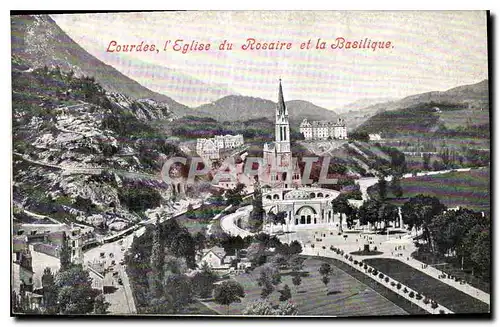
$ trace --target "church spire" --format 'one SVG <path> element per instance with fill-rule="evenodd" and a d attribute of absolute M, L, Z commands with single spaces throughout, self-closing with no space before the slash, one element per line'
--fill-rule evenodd
<path fill-rule="evenodd" d="M 279 90 L 277 108 L 278 115 L 287 114 L 283 93 L 281 81 L 281 77 L 279 80 Z"/>

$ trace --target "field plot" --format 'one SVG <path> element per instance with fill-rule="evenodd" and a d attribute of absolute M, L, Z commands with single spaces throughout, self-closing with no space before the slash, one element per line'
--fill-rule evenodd
<path fill-rule="evenodd" d="M 459 110 L 445 111 L 439 113 L 439 122 L 444 124 L 446 128 L 451 129 L 465 126 L 469 121 L 476 125 L 481 125 L 488 124 L 490 120 L 489 114 L 489 110 L 468 109 Z"/>
<path fill-rule="evenodd" d="M 423 295 L 433 299 L 456 313 L 485 313 L 489 312 L 489 305 L 466 294 L 426 274 L 421 272 L 406 264 L 398 260 L 392 259 L 377 258 L 375 259 L 367 259 L 363 261 L 374 267 L 383 273 L 414 289 Z"/>
<path fill-rule="evenodd" d="M 297 286 L 293 285 L 291 274 L 285 270 L 282 274 L 282 281 L 277 288 L 282 289 L 286 283 L 292 290 L 292 302 L 296 303 L 298 310 L 298 315 L 352 316 L 395 315 L 404 315 L 408 313 L 369 287 L 338 268 L 332 267 L 334 272 L 328 285 L 329 296 L 318 271 L 323 260 L 309 258 L 304 263 L 305 271 L 309 272 L 308 276 L 303 276 L 301 285 Z M 226 307 L 219 305 L 212 301 L 204 302 L 209 306 L 220 313 L 235 315 L 240 315 L 247 305 L 260 299 L 261 287 L 259 287 L 256 280 L 259 276 L 260 269 L 256 268 L 252 273 L 239 275 L 234 278 L 244 287 L 246 296 L 241 303 L 232 304 L 227 312 Z M 275 291 L 269 297 L 272 303 L 278 303 L 279 292 Z"/>
<path fill-rule="evenodd" d="M 460 206 L 474 210 L 490 212 L 490 169 L 474 169 L 467 172 L 452 172 L 445 174 L 423 176 L 405 179 L 401 180 L 401 185 L 403 189 L 403 194 L 405 198 L 413 197 L 419 194 L 423 194 L 437 197 L 444 204 L 450 208 Z M 404 201 L 394 200 L 394 202 L 406 202 Z"/>

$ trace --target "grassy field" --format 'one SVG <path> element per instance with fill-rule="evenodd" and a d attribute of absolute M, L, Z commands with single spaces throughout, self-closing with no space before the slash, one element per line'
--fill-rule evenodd
<path fill-rule="evenodd" d="M 447 207 L 453 207 L 460 206 L 479 211 L 490 212 L 490 169 L 482 169 L 472 170 L 468 172 L 452 172 L 445 174 L 415 177 L 401 180 L 401 185 L 403 189 L 403 196 L 406 198 L 415 196 L 419 194 L 424 194 L 438 197 Z M 399 200 L 394 200 L 394 202 L 402 202 Z"/>
<path fill-rule="evenodd" d="M 385 274 L 395 279 L 417 291 L 423 295 L 428 296 L 456 313 L 487 313 L 489 308 L 487 304 L 472 297 L 434 278 L 429 276 L 398 260 L 392 259 L 377 258 L 363 260 L 368 264 L 374 267 Z"/>
<path fill-rule="evenodd" d="M 483 111 L 476 109 L 461 109 L 463 110 L 445 111 L 439 113 L 439 123 L 443 123 L 447 129 L 451 129 L 463 126 L 465 126 L 469 120 L 470 121 L 477 125 L 488 124 L 490 120 L 489 117 L 489 110 L 483 110 Z"/>
<path fill-rule="evenodd" d="M 328 292 L 321 280 L 318 270 L 323 261 L 315 258 L 309 258 L 304 263 L 305 270 L 310 274 L 302 278 L 302 284 L 297 287 L 293 285 L 290 273 L 284 270 L 282 274 L 282 283 L 278 285 L 279 290 L 283 288 L 286 283 L 292 290 L 292 301 L 298 306 L 298 315 L 352 316 L 395 315 L 407 315 L 407 312 L 349 274 L 334 266 L 330 284 L 328 284 Z M 212 301 L 204 302 L 216 311 L 233 315 L 240 315 L 246 306 L 254 301 L 260 300 L 261 287 L 259 287 L 256 280 L 259 275 L 260 269 L 258 268 L 251 273 L 238 275 L 234 279 L 244 287 L 246 295 L 242 302 L 230 305 L 227 312 L 225 306 L 219 305 Z M 272 303 L 278 303 L 279 292 L 274 291 L 269 298 Z"/>

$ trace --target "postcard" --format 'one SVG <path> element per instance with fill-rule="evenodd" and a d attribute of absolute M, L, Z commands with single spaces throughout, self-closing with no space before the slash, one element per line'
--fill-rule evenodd
<path fill-rule="evenodd" d="M 135 11 L 127 12 L 11 12 L 12 121 L 11 316 L 23 316 L 208 317 L 388 317 L 445 316 L 451 318 L 464 314 L 491 318 L 491 118 L 488 37 L 489 11 Z"/>

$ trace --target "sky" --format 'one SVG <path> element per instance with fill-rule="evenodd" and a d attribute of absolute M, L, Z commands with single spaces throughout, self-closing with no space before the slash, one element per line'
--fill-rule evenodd
<path fill-rule="evenodd" d="M 282 78 L 285 100 L 301 99 L 329 109 L 335 109 L 362 98 L 398 98 L 430 91 L 443 91 L 459 85 L 476 83 L 488 77 L 486 13 L 482 11 L 340 11 L 190 11 L 184 12 L 113 13 L 50 15 L 64 31 L 92 55 L 141 82 L 141 72 L 130 70 L 131 63 L 142 62 L 170 68 L 208 83 L 228 85 L 230 89 L 242 95 L 258 97 L 276 101 L 278 79 Z M 368 40 L 392 43 L 387 49 L 329 49 L 339 36 L 348 41 Z M 173 51 L 171 45 L 163 52 L 164 41 L 182 39 L 186 42 L 211 43 L 211 50 L 184 53 Z M 161 51 L 147 52 L 113 53 L 105 52 L 112 40 L 120 44 L 155 44 Z M 291 50 L 263 50 L 245 51 L 241 49 L 248 37 L 261 42 L 292 42 Z M 233 50 L 218 51 L 218 45 L 225 40 L 233 43 Z M 327 43 L 327 49 L 314 49 L 317 38 Z M 300 44 L 310 39 L 313 49 L 300 49 Z"/>

